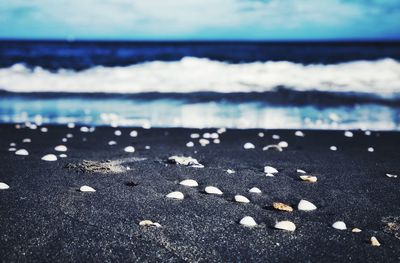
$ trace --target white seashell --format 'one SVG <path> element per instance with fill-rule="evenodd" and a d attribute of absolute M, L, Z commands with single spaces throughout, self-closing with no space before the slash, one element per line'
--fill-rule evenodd
<path fill-rule="evenodd" d="M 130 153 L 131 153 L 135 152 L 135 148 L 132 146 L 128 146 L 124 148 L 124 151 Z"/>
<path fill-rule="evenodd" d="M 83 185 L 85 186 L 80 187 L 80 191 L 83 192 L 95 192 L 97 191 L 93 188 L 89 186 Z"/>
<path fill-rule="evenodd" d="M 180 200 L 184 199 L 184 197 L 183 193 L 178 191 L 173 191 L 175 192 L 172 192 L 166 195 L 167 198 L 177 199 Z"/>
<path fill-rule="evenodd" d="M 354 228 L 353 227 L 352 232 L 357 233 L 362 232 L 362 230 L 358 228 Z"/>
<path fill-rule="evenodd" d="M 117 136 L 121 136 L 122 134 L 123 133 L 119 130 L 115 130 L 117 131 L 114 131 L 114 135 Z"/>
<path fill-rule="evenodd" d="M 226 132 L 226 128 L 219 128 L 217 131 L 218 134 L 221 134 Z"/>
<path fill-rule="evenodd" d="M 295 136 L 302 137 L 304 137 L 305 136 L 303 132 L 301 131 L 296 131 L 295 134 Z"/>
<path fill-rule="evenodd" d="M 74 137 L 73 134 L 69 133 L 65 135 L 67 136 L 65 137 L 69 138 L 73 138 Z"/>
<path fill-rule="evenodd" d="M 337 149 L 337 147 L 335 146 L 330 146 L 330 150 L 332 151 L 336 151 Z"/>
<path fill-rule="evenodd" d="M 68 122 L 67 127 L 71 129 L 75 127 L 75 124 L 73 123 L 69 123 Z"/>
<path fill-rule="evenodd" d="M 15 147 L 16 145 L 16 143 L 12 142 L 8 145 L 11 147 Z"/>
<path fill-rule="evenodd" d="M 264 173 L 271 174 L 279 173 L 278 172 L 278 170 L 271 166 L 265 166 L 264 169 Z"/>
<path fill-rule="evenodd" d="M 386 176 L 390 178 L 397 178 L 398 176 L 399 175 L 391 174 L 387 173 Z"/>
<path fill-rule="evenodd" d="M 220 139 L 214 139 L 213 142 L 215 144 L 219 144 L 220 143 Z"/>
<path fill-rule="evenodd" d="M 159 223 L 150 221 L 151 220 L 143 220 L 139 222 L 139 226 L 150 226 L 161 227 L 161 225 Z"/>
<path fill-rule="evenodd" d="M 368 130 L 364 132 L 366 136 L 370 136 L 371 135 L 371 131 Z"/>
<path fill-rule="evenodd" d="M 67 138 L 62 138 L 62 142 L 67 142 Z"/>
<path fill-rule="evenodd" d="M 235 199 L 236 202 L 243 203 L 249 203 L 250 201 L 249 199 L 244 196 L 240 195 L 235 195 L 234 199 Z"/>
<path fill-rule="evenodd" d="M 109 141 L 108 144 L 108 145 L 112 146 L 110 145 L 115 145 L 118 143 L 115 141 Z"/>
<path fill-rule="evenodd" d="M 305 171 L 301 169 L 297 169 L 296 172 L 299 173 L 306 174 L 306 172 Z"/>
<path fill-rule="evenodd" d="M 282 141 L 278 143 L 278 147 L 279 146 L 282 148 L 287 148 L 288 147 L 288 143 L 286 141 Z"/>
<path fill-rule="evenodd" d="M 54 150 L 57 151 L 62 152 L 66 152 L 67 151 L 67 147 L 64 145 L 59 145 L 55 147 Z"/>
<path fill-rule="evenodd" d="M 295 231 L 296 227 L 294 223 L 290 221 L 279 221 L 281 222 L 277 222 L 274 227 L 277 229 L 285 230 L 290 231 Z"/>
<path fill-rule="evenodd" d="M 147 150 L 151 149 L 151 147 L 147 145 L 145 147 L 146 151 Z"/>
<path fill-rule="evenodd" d="M 219 134 L 214 132 L 215 133 L 211 133 L 210 138 L 213 139 L 218 139 L 219 138 Z"/>
<path fill-rule="evenodd" d="M 368 152 L 374 152 L 374 148 L 373 147 L 369 147 L 368 150 Z"/>
<path fill-rule="evenodd" d="M 24 143 L 30 143 L 31 141 L 31 139 L 30 138 L 26 138 L 21 141 Z"/>
<path fill-rule="evenodd" d="M 298 210 L 306 211 L 310 211 L 318 209 L 317 208 L 314 204 L 306 200 L 302 200 L 304 199 L 300 200 L 299 204 L 298 205 Z"/>
<path fill-rule="evenodd" d="M 15 154 L 18 155 L 25 156 L 29 155 L 28 151 L 24 149 L 20 149 L 16 151 Z"/>
<path fill-rule="evenodd" d="M 255 145 L 249 142 L 245 143 L 243 147 L 245 148 L 243 149 L 255 149 Z"/>
<path fill-rule="evenodd" d="M 280 138 L 280 136 L 275 134 L 271 136 L 273 137 L 272 138 L 276 140 L 279 140 Z"/>
<path fill-rule="evenodd" d="M 339 230 L 345 230 L 347 229 L 346 224 L 342 221 L 338 221 L 334 223 L 333 223 L 332 227 Z"/>
<path fill-rule="evenodd" d="M 80 129 L 80 131 L 86 133 L 90 131 L 88 127 L 84 126 L 83 125 Z"/>
<path fill-rule="evenodd" d="M 232 169 L 228 169 L 225 171 L 229 174 L 232 174 L 236 172 Z"/>
<path fill-rule="evenodd" d="M 0 182 L 0 190 L 10 189 L 8 188 L 10 188 L 9 185 L 5 184 L 7 183 Z"/>
<path fill-rule="evenodd" d="M 199 140 L 199 143 L 202 144 L 200 145 L 204 147 L 205 146 L 211 143 L 210 142 L 210 141 L 206 139 L 202 138 Z"/>
<path fill-rule="evenodd" d="M 134 130 L 130 132 L 129 136 L 132 137 L 137 137 L 138 136 L 138 132 L 135 130 Z"/>
<path fill-rule="evenodd" d="M 53 154 L 46 154 L 48 155 L 44 155 L 41 159 L 45 161 L 57 161 L 57 156 Z"/>
<path fill-rule="evenodd" d="M 266 173 L 266 176 L 269 177 L 274 177 L 274 174 L 268 173 Z"/>
<path fill-rule="evenodd" d="M 12 147 L 7 149 L 9 150 L 7 151 L 15 152 L 16 150 L 16 148 Z"/>
<path fill-rule="evenodd" d="M 345 131 L 344 136 L 347 137 L 353 137 L 353 133 L 350 131 Z"/>
<path fill-rule="evenodd" d="M 60 154 L 59 157 L 62 158 L 66 158 L 68 156 L 65 154 Z"/>
<path fill-rule="evenodd" d="M 378 240 L 375 236 L 372 236 L 370 240 L 372 246 L 381 246 L 380 242 Z"/>
<path fill-rule="evenodd" d="M 262 148 L 263 151 L 270 150 L 270 149 L 274 149 L 279 151 L 283 151 L 282 147 L 278 145 L 272 144 L 273 145 L 268 145 Z"/>
<path fill-rule="evenodd" d="M 249 188 L 249 192 L 254 193 L 261 194 L 262 192 L 259 188 L 255 187 L 254 187 L 250 189 Z"/>
<path fill-rule="evenodd" d="M 152 225 L 158 228 L 161 227 L 161 224 L 157 223 L 159 222 L 154 222 Z"/>
<path fill-rule="evenodd" d="M 189 166 L 196 168 L 204 168 L 204 166 L 198 162 L 195 158 L 190 157 L 178 156 L 172 156 L 168 158 L 168 161 L 171 163 L 182 165 Z"/>
<path fill-rule="evenodd" d="M 315 176 L 305 175 L 301 175 L 303 176 L 299 176 L 301 180 L 308 182 L 315 183 L 313 182 L 317 182 L 317 177 Z"/>
<path fill-rule="evenodd" d="M 189 141 L 186 145 L 186 147 L 194 147 L 194 143 L 191 141 Z"/>
<path fill-rule="evenodd" d="M 203 134 L 203 138 L 210 139 L 211 138 L 211 134 L 207 132 Z"/>
<path fill-rule="evenodd" d="M 44 133 L 48 132 L 48 129 L 45 127 L 43 127 L 39 130 Z"/>
<path fill-rule="evenodd" d="M 190 187 L 197 187 L 198 185 L 197 181 L 191 179 L 187 179 L 182 181 L 178 184 Z"/>
<path fill-rule="evenodd" d="M 260 132 L 259 131 L 258 136 L 262 138 L 263 136 L 264 138 L 264 133 L 262 132 Z"/>
<path fill-rule="evenodd" d="M 242 218 L 239 223 L 242 225 L 246 226 L 247 227 L 252 227 L 257 226 L 257 224 L 253 218 L 249 216 L 246 216 Z"/>
<path fill-rule="evenodd" d="M 190 138 L 195 139 L 200 137 L 200 134 L 196 133 L 192 133 L 190 136 Z"/>
<path fill-rule="evenodd" d="M 219 188 L 212 186 L 208 186 L 205 188 L 205 192 L 209 194 L 222 195 L 223 193 Z"/>

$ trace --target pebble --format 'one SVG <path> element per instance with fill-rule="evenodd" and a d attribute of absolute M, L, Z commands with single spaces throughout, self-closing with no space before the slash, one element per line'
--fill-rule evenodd
<path fill-rule="evenodd" d="M 85 186 L 81 186 L 80 189 L 81 192 L 95 192 L 97 191 L 93 188 L 89 186 L 83 185 Z"/>
<path fill-rule="evenodd" d="M 223 193 L 219 188 L 212 186 L 209 186 L 205 187 L 205 192 L 208 194 L 222 195 Z"/>
<path fill-rule="evenodd" d="M 250 216 L 246 216 L 244 217 L 240 220 L 240 224 L 245 226 L 248 227 L 252 227 L 257 226 L 257 224 L 255 220 L 251 217 Z"/>
<path fill-rule="evenodd" d="M 317 177 L 315 176 L 305 175 L 301 175 L 303 176 L 299 176 L 301 180 L 308 182 L 315 183 L 313 182 L 317 182 Z"/>
<path fill-rule="evenodd" d="M 55 147 L 54 150 L 60 152 L 66 152 L 67 151 L 67 147 L 64 145 L 59 145 Z"/>
<path fill-rule="evenodd" d="M 243 149 L 255 149 L 255 145 L 249 142 L 245 143 L 243 147 L 245 148 Z"/>
<path fill-rule="evenodd" d="M 372 246 L 381 246 L 380 242 L 379 242 L 375 236 L 372 236 L 370 240 Z"/>
<path fill-rule="evenodd" d="M 271 166 L 265 166 L 264 169 L 264 173 L 271 174 L 279 173 L 278 172 L 278 170 Z"/>
<path fill-rule="evenodd" d="M 262 192 L 259 188 L 255 187 L 254 187 L 250 189 L 249 188 L 249 192 L 254 193 L 261 194 Z"/>
<path fill-rule="evenodd" d="M 194 143 L 191 141 L 189 141 L 186 145 L 186 147 L 194 147 Z"/>
<path fill-rule="evenodd" d="M 399 175 L 391 174 L 387 173 L 386 176 L 390 178 L 397 178 L 398 176 Z"/>
<path fill-rule="evenodd" d="M 135 130 L 134 130 L 130 132 L 129 136 L 132 137 L 137 137 L 138 136 L 138 132 Z"/>
<path fill-rule="evenodd" d="M 166 195 L 167 198 L 177 199 L 180 200 L 184 199 L 184 197 L 183 193 L 178 191 L 173 191 L 175 192 L 172 192 Z"/>
<path fill-rule="evenodd" d="M 346 137 L 350 137 L 348 138 L 353 137 L 353 133 L 350 131 L 345 131 L 344 136 Z"/>
<path fill-rule="evenodd" d="M 145 147 L 146 151 L 147 150 L 151 149 L 151 147 L 147 145 Z"/>
<path fill-rule="evenodd" d="M 20 149 L 16 151 L 15 154 L 18 155 L 25 156 L 29 155 L 28 151 L 24 149 Z"/>
<path fill-rule="evenodd" d="M 357 233 L 362 232 L 362 230 L 358 228 L 354 228 L 353 227 L 352 232 Z"/>
<path fill-rule="evenodd" d="M 10 188 L 9 185 L 5 184 L 7 183 L 0 182 L 0 190 L 10 189 L 8 188 Z"/>
<path fill-rule="evenodd" d="M 272 206 L 273 206 L 274 209 L 282 211 L 292 212 L 293 210 L 293 208 L 289 205 L 279 202 L 274 202 Z"/>
<path fill-rule="evenodd" d="M 281 222 L 277 222 L 274 227 L 277 229 L 285 230 L 290 231 L 295 231 L 296 227 L 294 223 L 290 221 L 279 221 Z"/>
<path fill-rule="evenodd" d="M 306 200 L 302 199 L 302 201 L 301 199 L 298 205 L 298 210 L 305 211 L 309 211 L 316 210 L 317 208 L 314 204 Z"/>
<path fill-rule="evenodd" d="M 243 203 L 249 203 L 250 201 L 248 198 L 242 195 L 235 195 L 234 199 L 235 199 L 236 202 Z"/>
<path fill-rule="evenodd" d="M 330 146 L 330 150 L 332 151 L 336 151 L 337 149 L 337 147 L 335 146 Z"/>
<path fill-rule="evenodd" d="M 158 222 L 153 222 L 149 220 L 143 220 L 139 222 L 139 226 L 150 226 L 161 227 L 161 224 L 157 223 Z"/>
<path fill-rule="evenodd" d="M 41 160 L 48 161 L 57 161 L 57 156 L 53 154 L 46 154 L 48 155 L 44 155 L 41 159 Z"/>
<path fill-rule="evenodd" d="M 67 138 L 62 138 L 62 142 L 67 142 Z"/>
<path fill-rule="evenodd" d="M 190 187 L 197 187 L 198 185 L 197 181 L 190 179 L 186 179 L 182 181 L 178 184 Z"/>
<path fill-rule="evenodd" d="M 374 148 L 373 147 L 369 147 L 368 150 L 368 152 L 374 152 Z"/>
<path fill-rule="evenodd" d="M 278 147 L 279 146 L 282 148 L 287 148 L 288 147 L 288 143 L 286 141 L 282 141 L 278 143 Z"/>
<path fill-rule="evenodd" d="M 333 223 L 332 227 L 339 230 L 345 230 L 347 229 L 346 224 L 342 221 L 338 221 L 334 223 Z"/>
<path fill-rule="evenodd" d="M 73 138 L 74 137 L 73 134 L 69 133 L 65 135 L 67 136 L 65 137 L 69 138 Z"/>
<path fill-rule="evenodd" d="M 124 151 L 130 153 L 131 153 L 135 152 L 135 148 L 132 146 L 128 146 L 124 148 Z"/>
<path fill-rule="evenodd" d="M 302 137 L 306 136 L 305 135 L 302 131 L 296 131 L 295 134 L 295 136 Z"/>

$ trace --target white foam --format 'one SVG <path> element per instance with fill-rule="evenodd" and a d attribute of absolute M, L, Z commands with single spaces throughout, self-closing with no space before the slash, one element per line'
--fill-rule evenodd
<path fill-rule="evenodd" d="M 133 93 L 146 92 L 192 92 L 203 91 L 226 92 L 248 92 L 255 91 L 259 92 L 268 91 L 278 86 L 285 86 L 302 91 L 307 90 L 338 91 L 344 92 L 349 91 L 378 93 L 383 96 L 396 92 L 400 92 L 400 63 L 390 58 L 373 61 L 356 61 L 330 65 L 316 64 L 306 65 L 285 61 L 271 62 L 257 62 L 237 64 L 230 64 L 203 58 L 185 57 L 179 61 L 169 62 L 156 61 L 122 67 L 108 67 L 98 66 L 79 72 L 62 69 L 54 73 L 36 66 L 32 71 L 21 64 L 16 64 L 8 68 L 0 69 L 0 89 L 16 92 L 77 92 Z"/>

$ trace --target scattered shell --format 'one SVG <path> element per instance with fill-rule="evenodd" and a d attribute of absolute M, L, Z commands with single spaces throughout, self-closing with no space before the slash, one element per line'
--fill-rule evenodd
<path fill-rule="evenodd" d="M 337 147 L 335 146 L 330 146 L 330 150 L 332 151 L 336 151 L 337 149 Z"/>
<path fill-rule="evenodd" d="M 210 138 L 213 139 L 218 139 L 219 138 L 219 134 L 214 132 L 215 133 L 211 133 Z"/>
<path fill-rule="evenodd" d="M 151 147 L 147 145 L 145 147 L 146 151 L 147 150 L 151 149 Z"/>
<path fill-rule="evenodd" d="M 366 150 L 368 150 L 368 152 L 374 152 L 374 148 L 372 147 L 370 147 Z"/>
<path fill-rule="evenodd" d="M 240 220 L 240 224 L 245 226 L 248 227 L 252 227 L 257 226 L 257 224 L 255 220 L 251 217 L 250 216 L 246 216 L 244 217 Z"/>
<path fill-rule="evenodd" d="M 236 172 L 232 169 L 228 169 L 225 171 L 229 174 L 232 174 Z"/>
<path fill-rule="evenodd" d="M 357 233 L 362 232 L 362 230 L 358 228 L 354 228 L 353 227 L 352 232 Z"/>
<path fill-rule="evenodd" d="M 366 136 L 370 136 L 371 135 L 371 131 L 368 130 L 364 132 Z"/>
<path fill-rule="evenodd" d="M 178 191 L 173 191 L 175 192 L 172 192 L 166 195 L 167 198 L 177 199 L 180 200 L 184 199 L 184 197 L 183 193 Z"/>
<path fill-rule="evenodd" d="M 67 151 L 67 147 L 64 145 L 59 145 L 55 147 L 54 150 L 57 151 L 62 152 L 66 152 Z"/>
<path fill-rule="evenodd" d="M 198 185 L 197 181 L 191 179 L 187 179 L 182 181 L 178 184 L 190 187 L 197 187 Z"/>
<path fill-rule="evenodd" d="M 270 145 L 268 145 L 262 148 L 263 151 L 270 150 L 270 149 L 274 149 L 278 151 L 283 151 L 282 147 L 278 145 L 274 144 Z"/>
<path fill-rule="evenodd" d="M 48 155 L 44 155 L 41 159 L 41 160 L 48 161 L 57 161 L 57 156 L 53 154 L 46 154 Z"/>
<path fill-rule="evenodd" d="M 302 137 L 306 136 L 305 135 L 302 131 L 296 131 L 295 134 L 295 136 Z"/>
<path fill-rule="evenodd" d="M 297 169 L 296 172 L 299 173 L 306 174 L 306 172 L 305 171 L 301 169 Z"/>
<path fill-rule="evenodd" d="M 194 143 L 191 141 L 189 141 L 186 145 L 186 147 L 194 147 Z"/>
<path fill-rule="evenodd" d="M 67 136 L 65 137 L 69 138 L 73 138 L 74 137 L 73 134 L 69 133 L 65 135 Z"/>
<path fill-rule="evenodd" d="M 370 240 L 372 246 L 381 246 L 380 242 L 379 242 L 375 236 L 372 236 Z"/>
<path fill-rule="evenodd" d="M 223 193 L 219 188 L 212 186 L 209 186 L 205 187 L 205 192 L 209 194 L 222 195 Z"/>
<path fill-rule="evenodd" d="M 344 136 L 347 137 L 353 137 L 353 133 L 350 131 L 345 131 Z"/>
<path fill-rule="evenodd" d="M 309 211 L 316 210 L 317 208 L 314 204 L 306 200 L 302 199 L 302 201 L 301 199 L 298 205 L 298 210 L 305 211 Z"/>
<path fill-rule="evenodd" d="M 24 149 L 20 149 L 16 151 L 15 154 L 18 155 L 25 156 L 29 155 L 28 151 Z"/>
<path fill-rule="evenodd" d="M 130 132 L 129 136 L 132 137 L 137 137 L 138 136 L 138 132 L 135 130 L 134 130 Z"/>
<path fill-rule="evenodd" d="M 280 148 L 284 148 L 288 147 L 288 143 L 286 141 L 282 141 L 278 143 L 278 146 L 282 147 Z"/>
<path fill-rule="evenodd" d="M 132 146 L 128 146 L 124 148 L 124 151 L 130 153 L 131 153 L 135 152 L 135 148 Z"/>
<path fill-rule="evenodd" d="M 220 143 L 220 139 L 214 139 L 213 142 L 215 144 L 219 144 Z"/>
<path fill-rule="evenodd" d="M 269 177 L 274 177 L 274 174 L 270 173 L 266 173 L 266 176 Z"/>
<path fill-rule="evenodd" d="M 278 172 L 278 170 L 271 166 L 265 166 L 264 169 L 264 173 L 271 174 L 279 173 Z"/>
<path fill-rule="evenodd" d="M 226 132 L 226 128 L 222 127 L 223 128 L 219 128 L 217 131 L 218 134 L 221 134 Z"/>
<path fill-rule="evenodd" d="M 108 145 L 112 146 L 110 145 L 115 145 L 118 143 L 115 141 L 109 141 L 108 144 Z"/>
<path fill-rule="evenodd" d="M 7 183 L 0 182 L 0 190 L 10 189 L 8 188 L 10 188 L 9 185 L 5 184 Z"/>
<path fill-rule="evenodd" d="M 31 139 L 30 138 L 26 138 L 21 141 L 24 143 L 31 143 Z"/>
<path fill-rule="evenodd" d="M 234 199 L 235 199 L 236 202 L 243 203 L 249 203 L 250 201 L 248 198 L 242 195 L 235 195 Z"/>
<path fill-rule="evenodd" d="M 346 224 L 342 221 L 338 221 L 334 223 L 333 223 L 332 227 L 339 230 L 345 230 L 347 229 Z"/>
<path fill-rule="evenodd" d="M 60 154 L 59 157 L 62 158 L 66 158 L 68 156 L 65 154 Z"/>
<path fill-rule="evenodd" d="M 80 129 L 80 131 L 86 133 L 90 131 L 88 127 L 84 126 L 83 125 Z"/>
<path fill-rule="evenodd" d="M 85 186 L 80 187 L 80 191 L 83 192 L 93 192 L 97 191 L 93 188 L 89 186 L 83 185 Z"/>
<path fill-rule="evenodd" d="M 273 137 L 272 138 L 276 140 L 280 139 L 280 136 L 275 134 L 271 136 Z"/>
<path fill-rule="evenodd" d="M 200 137 L 200 134 L 196 133 L 193 133 L 189 136 L 193 139 L 195 139 Z"/>
<path fill-rule="evenodd" d="M 205 146 L 211 143 L 210 142 L 210 141 L 206 139 L 202 138 L 199 140 L 200 145 L 204 147 Z"/>
<path fill-rule="evenodd" d="M 250 189 L 249 188 L 249 192 L 254 193 L 261 194 L 262 192 L 259 188 L 255 187 L 254 187 Z"/>
<path fill-rule="evenodd" d="M 68 122 L 67 127 L 71 129 L 75 127 L 75 123 L 69 123 Z"/>
<path fill-rule="evenodd" d="M 295 231 L 296 227 L 294 223 L 290 221 L 279 221 L 281 222 L 277 222 L 274 227 L 277 229 L 285 230 L 290 231 Z"/>
<path fill-rule="evenodd" d="M 317 182 L 317 177 L 315 176 L 305 175 L 301 175 L 303 176 L 299 176 L 301 180 L 308 182 L 313 182 L 311 183 Z"/>
<path fill-rule="evenodd" d="M 44 133 L 48 132 L 48 129 L 45 127 L 43 127 L 39 130 Z"/>
<path fill-rule="evenodd" d="M 67 138 L 62 138 L 62 142 L 67 142 Z"/>
<path fill-rule="evenodd" d="M 15 147 L 16 145 L 16 143 L 12 142 L 8 145 L 11 147 Z"/>
<path fill-rule="evenodd" d="M 143 220 L 139 222 L 139 226 L 143 226 L 150 227 L 150 226 L 161 227 L 161 225 L 159 223 L 150 221 L 151 220 Z"/>
<path fill-rule="evenodd" d="M 16 150 L 16 148 L 12 147 L 7 149 L 9 150 L 7 151 L 15 152 Z"/>
<path fill-rule="evenodd" d="M 189 166 L 197 168 L 204 168 L 204 166 L 198 162 L 195 158 L 190 157 L 178 156 L 172 156 L 168 158 L 168 162 L 181 165 Z"/>
<path fill-rule="evenodd" d="M 245 148 L 243 149 L 255 149 L 255 145 L 249 142 L 245 143 L 243 147 Z"/>
<path fill-rule="evenodd" d="M 117 131 L 114 131 L 114 135 L 117 136 L 121 136 L 122 134 L 123 133 L 119 130 L 115 130 Z"/>
<path fill-rule="evenodd" d="M 399 175 L 391 174 L 387 173 L 386 176 L 390 178 L 397 178 L 398 176 Z"/>
<path fill-rule="evenodd" d="M 263 136 L 264 138 L 264 133 L 262 132 L 260 132 L 259 131 L 258 136 L 262 138 Z"/>
<path fill-rule="evenodd" d="M 292 212 L 293 210 L 293 208 L 289 205 L 279 202 L 275 202 L 274 201 L 273 206 L 274 209 L 283 211 Z"/>

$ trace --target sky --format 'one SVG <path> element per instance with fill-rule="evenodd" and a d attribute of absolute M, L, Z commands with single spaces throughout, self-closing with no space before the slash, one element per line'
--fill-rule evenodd
<path fill-rule="evenodd" d="M 354 39 L 400 39 L 400 0 L 112 0 L 0 0 L 0 38 L 71 39 L 178 40 L 287 40 Z"/>

